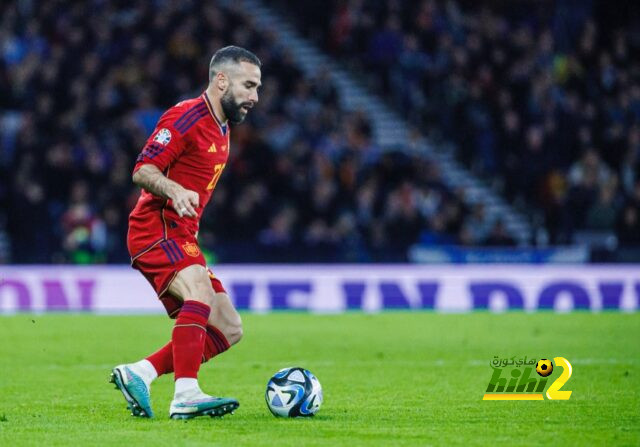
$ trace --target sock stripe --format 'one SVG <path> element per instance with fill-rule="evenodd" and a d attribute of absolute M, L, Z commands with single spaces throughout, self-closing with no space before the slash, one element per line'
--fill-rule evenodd
<path fill-rule="evenodd" d="M 207 334 L 211 336 L 213 339 L 218 341 L 222 349 L 222 351 L 227 350 L 230 346 L 226 338 L 222 332 L 217 328 L 215 326 L 207 325 Z"/>
<path fill-rule="evenodd" d="M 191 299 L 187 299 L 184 303 L 183 308 L 195 308 L 208 311 L 210 310 L 210 306 L 202 302 Z"/>
<path fill-rule="evenodd" d="M 193 300 L 186 300 L 184 303 L 176 321 L 172 334 L 172 343 L 173 363 L 176 382 L 180 379 L 185 378 L 196 379 L 204 351 L 206 340 L 206 325 L 210 312 L 210 307 L 204 303 Z"/>
<path fill-rule="evenodd" d="M 179 316 L 185 312 L 194 314 L 202 317 L 208 320 L 210 313 L 210 307 L 203 303 L 192 301 L 185 302 L 182 307 Z"/>
<path fill-rule="evenodd" d="M 189 311 L 193 310 L 197 310 L 201 311 L 208 312 L 210 311 L 210 307 L 207 305 L 198 301 L 192 300 L 187 300 L 183 305 L 182 309 L 188 309 Z"/>
<path fill-rule="evenodd" d="M 216 356 L 224 352 L 230 348 L 230 346 L 223 333 L 216 327 L 211 325 L 207 325 L 206 331 L 205 348 L 203 354 L 205 362 Z"/>
<path fill-rule="evenodd" d="M 208 320 L 209 314 L 210 313 L 203 310 L 197 309 L 185 309 L 183 308 L 180 313 L 178 317 L 184 317 L 188 315 L 186 314 L 191 314 L 200 317 L 205 318 L 203 319 Z"/>
<path fill-rule="evenodd" d="M 174 329 L 182 327 L 196 327 L 201 329 L 205 331 L 206 333 L 206 330 L 204 326 L 194 323 L 191 323 L 187 324 L 176 324 L 174 325 Z"/>
<path fill-rule="evenodd" d="M 220 352 L 225 351 L 224 346 L 213 331 L 210 330 L 210 327 L 207 327 L 207 335 L 212 341 L 216 347 L 217 351 Z"/>

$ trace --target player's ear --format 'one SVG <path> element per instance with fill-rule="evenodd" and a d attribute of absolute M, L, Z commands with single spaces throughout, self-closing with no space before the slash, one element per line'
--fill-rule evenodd
<path fill-rule="evenodd" d="M 228 87 L 229 81 L 228 83 L 228 78 L 225 73 L 221 72 L 218 72 L 215 77 L 215 81 L 217 89 L 222 92 L 226 91 Z"/>

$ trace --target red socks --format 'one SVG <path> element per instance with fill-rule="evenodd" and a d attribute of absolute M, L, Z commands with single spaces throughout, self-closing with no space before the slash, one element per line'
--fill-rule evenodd
<path fill-rule="evenodd" d="M 172 372 L 173 372 L 173 362 L 172 343 L 171 341 L 157 351 L 146 358 L 153 366 L 156 371 L 158 376 Z"/>
<path fill-rule="evenodd" d="M 186 377 L 196 378 L 200 363 L 204 363 L 219 354 L 227 350 L 230 346 L 225 336 L 214 326 L 206 325 L 210 309 L 206 304 L 195 301 L 185 301 L 175 325 L 171 341 L 154 353 L 146 358 L 154 367 L 158 376 L 169 373 L 174 371 L 174 365 L 176 373 L 175 378 Z M 176 346 L 182 346 L 183 352 L 176 355 Z M 180 365 L 174 364 L 174 358 L 179 359 Z M 180 345 L 176 345 L 176 334 L 179 340 Z M 189 342 L 190 337 L 194 338 Z"/>
<path fill-rule="evenodd" d="M 210 325 L 208 325 L 206 329 L 207 333 L 207 337 L 205 341 L 205 346 L 203 354 L 203 358 L 202 363 L 204 363 L 212 358 L 217 355 L 227 350 L 230 346 L 224 334 L 215 327 Z"/>
<path fill-rule="evenodd" d="M 203 303 L 196 301 L 190 300 L 184 302 L 176 321 L 172 334 L 173 358 L 174 371 L 176 380 L 180 378 L 197 378 L 197 375 L 201 361 L 206 337 L 206 327 L 210 312 L 210 307 Z"/>

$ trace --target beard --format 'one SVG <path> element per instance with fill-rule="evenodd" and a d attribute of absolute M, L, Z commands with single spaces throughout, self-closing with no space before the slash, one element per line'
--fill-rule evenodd
<path fill-rule="evenodd" d="M 241 123 L 245 119 L 247 112 L 241 108 L 244 106 L 250 106 L 250 104 L 244 103 L 237 103 L 234 97 L 231 93 L 230 87 L 223 95 L 221 98 L 221 105 L 224 113 L 228 120 L 233 124 L 237 124 Z"/>

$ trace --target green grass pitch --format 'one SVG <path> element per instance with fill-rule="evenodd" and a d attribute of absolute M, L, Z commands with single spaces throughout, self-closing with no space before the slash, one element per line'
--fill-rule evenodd
<path fill-rule="evenodd" d="M 500 444 L 517 445 L 640 445 L 640 313 L 630 314 L 477 313 L 453 314 L 391 312 L 379 314 L 312 315 L 300 313 L 244 314 L 245 337 L 239 345 L 202 367 L 200 381 L 205 392 L 238 398 L 242 404 L 235 414 L 220 419 L 200 418 L 189 421 L 169 421 L 168 408 L 172 392 L 172 377 L 162 377 L 151 390 L 156 418 L 151 420 L 130 417 L 120 393 L 106 382 L 112 365 L 139 359 L 169 339 L 172 323 L 162 316 L 21 315 L 0 318 L 0 445 L 158 445 L 295 446 Z M 491 402 L 481 401 L 491 375 L 489 363 L 493 356 L 565 357 L 573 364 L 573 376 L 563 389 L 574 391 L 569 401 Z M 282 367 L 295 365 L 306 367 L 319 377 L 324 389 L 325 402 L 315 419 L 275 419 L 264 403 L 265 385 L 271 374 Z"/>

